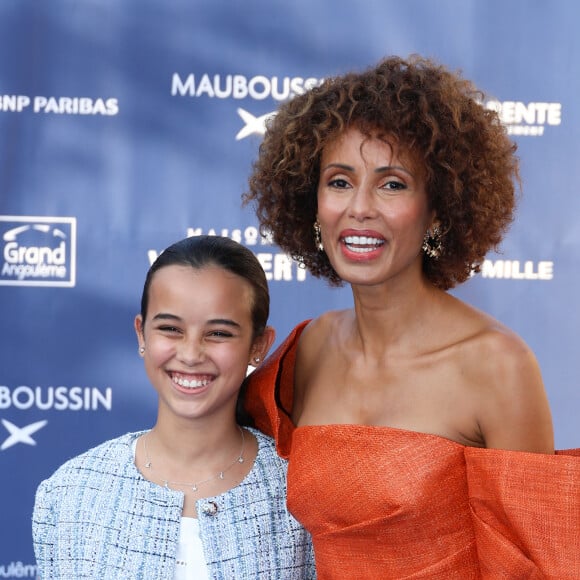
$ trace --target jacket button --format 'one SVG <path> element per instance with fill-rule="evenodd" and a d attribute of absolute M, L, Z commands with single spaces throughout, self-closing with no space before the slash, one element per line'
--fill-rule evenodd
<path fill-rule="evenodd" d="M 214 516 L 216 515 L 218 510 L 218 506 L 216 502 L 212 501 L 210 501 L 203 506 L 202 509 L 203 514 L 210 516 Z"/>

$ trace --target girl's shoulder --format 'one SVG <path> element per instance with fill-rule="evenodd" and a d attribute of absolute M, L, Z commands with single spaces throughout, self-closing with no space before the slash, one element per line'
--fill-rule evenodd
<path fill-rule="evenodd" d="M 276 444 L 273 438 L 254 428 L 246 427 L 246 429 L 254 435 L 258 443 L 258 451 L 256 461 L 261 470 L 270 471 L 276 474 L 281 474 L 285 476 L 287 465 L 287 460 L 279 456 L 276 449 Z"/>
<path fill-rule="evenodd" d="M 101 466 L 121 460 L 125 460 L 132 455 L 132 445 L 135 439 L 139 437 L 145 431 L 127 433 L 121 436 L 107 440 L 69 459 L 57 468 L 54 472 L 46 481 L 48 485 L 56 483 L 67 478 L 72 474 L 77 474 L 81 471 L 89 469 L 97 464 Z"/>

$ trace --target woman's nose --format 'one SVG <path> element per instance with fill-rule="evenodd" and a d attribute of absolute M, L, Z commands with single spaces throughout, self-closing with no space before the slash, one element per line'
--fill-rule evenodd
<path fill-rule="evenodd" d="M 358 221 L 362 221 L 376 217 L 376 212 L 375 199 L 372 190 L 367 187 L 361 186 L 353 191 L 350 199 L 349 208 L 349 216 L 352 217 Z"/>

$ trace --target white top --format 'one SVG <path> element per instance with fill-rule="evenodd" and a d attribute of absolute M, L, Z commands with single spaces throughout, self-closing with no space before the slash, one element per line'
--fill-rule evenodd
<path fill-rule="evenodd" d="M 181 517 L 179 544 L 178 545 L 174 580 L 209 580 L 208 571 L 204 557 L 199 525 L 198 519 L 191 517 Z"/>
<path fill-rule="evenodd" d="M 199 523 L 197 518 L 189 517 L 181 517 L 179 540 L 176 557 L 176 563 L 174 580 L 209 580 L 208 571 L 203 552 L 203 547 L 201 539 Z M 135 459 L 137 438 L 135 438 L 132 444 L 133 455 Z"/>

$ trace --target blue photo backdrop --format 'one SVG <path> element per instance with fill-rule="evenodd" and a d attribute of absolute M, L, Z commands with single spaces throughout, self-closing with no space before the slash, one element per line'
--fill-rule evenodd
<path fill-rule="evenodd" d="M 0 4 L 0 440 L 0 578 L 32 578 L 36 574 L 31 539 L 31 515 L 36 485 L 65 460 L 108 438 L 153 425 L 156 399 L 143 371 L 132 326 L 147 268 L 159 250 L 187 235 L 214 233 L 227 235 L 247 245 L 259 256 L 271 283 L 273 324 L 280 340 L 299 321 L 351 303 L 348 289 L 331 289 L 302 270 L 281 251 L 259 236 L 252 208 L 242 208 L 240 199 L 267 120 L 278 103 L 334 74 L 369 66 L 388 54 L 431 56 L 460 71 L 491 95 L 486 106 L 495 107 L 519 147 L 524 187 L 515 221 L 499 253 L 488 257 L 483 272 L 453 292 L 518 331 L 538 355 L 553 412 L 557 447 L 580 447 L 579 409 L 580 310 L 577 306 L 580 246 L 580 42 L 577 30 L 580 7 L 574 0 L 483 0 L 316 0 L 273 1 L 87 0 L 3 0 Z"/>

